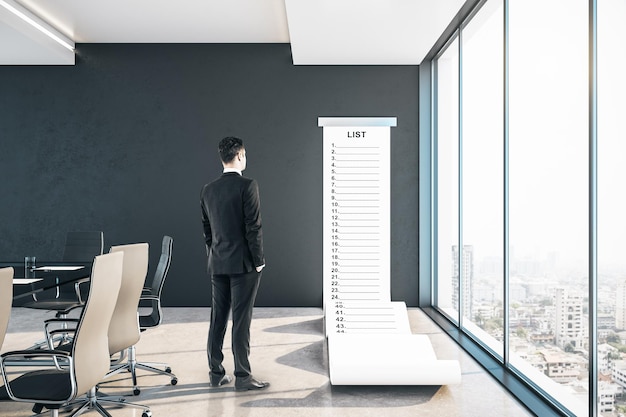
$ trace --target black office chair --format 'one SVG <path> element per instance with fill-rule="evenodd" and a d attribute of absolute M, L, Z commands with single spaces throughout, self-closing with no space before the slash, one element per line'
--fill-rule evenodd
<path fill-rule="evenodd" d="M 141 332 L 161 325 L 163 314 L 161 306 L 161 297 L 163 288 L 169 269 L 171 261 L 173 241 L 172 237 L 168 236 L 164 236 L 162 240 L 162 245 L 161 254 L 156 269 L 155 273 L 149 286 L 144 288 L 140 301 L 140 310 L 139 321 Z M 129 356 L 129 361 L 135 362 L 135 368 L 171 377 L 171 384 L 176 385 L 178 381 L 176 376 L 168 365 L 163 363 L 148 363 L 136 362 L 135 351 L 135 347 L 133 346 L 128 350 Z M 149 314 L 142 314 L 141 311 L 146 307 L 150 308 Z M 139 390 L 135 389 L 135 395 L 139 394 Z M 164 368 L 163 370 L 158 368 Z"/>
<path fill-rule="evenodd" d="M 33 294 L 33 301 L 23 305 L 23 307 L 42 310 L 56 311 L 56 317 L 67 317 L 70 311 L 85 304 L 80 289 L 81 284 L 89 281 L 87 279 L 76 282 L 73 286 L 67 285 L 60 285 L 49 291 L 47 296 Z M 80 265 L 91 262 L 95 256 L 103 254 L 104 242 L 103 232 L 99 231 L 73 231 L 67 233 L 64 252 L 62 261 L 70 265 L 75 263 Z"/>
<path fill-rule="evenodd" d="M 67 318 L 68 314 L 73 310 L 82 307 L 85 302 L 81 294 L 81 285 L 89 282 L 89 278 L 76 281 L 73 285 L 58 285 L 54 289 L 45 291 L 41 295 L 33 294 L 33 301 L 24 304 L 22 307 L 41 310 L 54 311 L 57 318 Z M 71 231 L 66 234 L 66 239 L 62 261 L 69 265 L 76 264 L 81 265 L 91 263 L 95 256 L 103 254 L 104 242 L 103 231 Z M 36 349 L 48 346 L 46 340 L 40 340 L 33 345 L 30 349 Z M 61 334 L 56 338 L 59 340 L 67 341 L 67 334 Z"/>

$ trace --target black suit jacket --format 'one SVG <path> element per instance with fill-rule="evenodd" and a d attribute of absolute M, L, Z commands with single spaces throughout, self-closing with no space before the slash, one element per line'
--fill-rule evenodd
<path fill-rule="evenodd" d="M 208 266 L 211 273 L 216 274 L 237 274 L 251 272 L 254 268 L 265 264 L 263 249 L 262 227 L 258 184 L 255 180 L 244 177 L 235 172 L 223 173 L 219 178 L 203 187 L 201 197 L 202 219 L 208 256 Z"/>

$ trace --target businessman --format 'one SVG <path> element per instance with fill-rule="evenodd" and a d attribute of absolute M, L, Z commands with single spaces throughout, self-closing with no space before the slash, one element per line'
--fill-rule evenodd
<path fill-rule="evenodd" d="M 229 383 L 233 380 L 226 372 L 222 364 L 224 356 L 222 349 L 230 311 L 232 309 L 232 349 L 234 360 L 235 389 L 240 391 L 265 389 L 269 386 L 268 382 L 258 380 L 252 376 L 249 359 L 250 349 L 250 327 L 255 300 L 265 262 L 263 251 L 262 226 L 258 185 L 256 181 L 242 176 L 242 172 L 246 167 L 246 151 L 241 139 L 234 137 L 226 137 L 219 142 L 219 152 L 224 170 L 221 176 L 203 187 L 201 197 L 202 219 L 208 258 L 208 265 L 212 286 L 212 304 L 210 325 L 207 345 L 210 385 L 215 388 Z"/>

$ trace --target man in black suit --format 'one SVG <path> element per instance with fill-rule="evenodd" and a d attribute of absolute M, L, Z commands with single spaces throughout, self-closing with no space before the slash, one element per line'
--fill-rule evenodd
<path fill-rule="evenodd" d="M 224 169 L 223 173 L 219 178 L 204 186 L 201 196 L 202 219 L 212 285 L 212 306 L 207 348 L 210 372 L 210 385 L 216 387 L 230 383 L 233 379 L 227 375 L 222 365 L 223 357 L 222 348 L 230 311 L 232 308 L 232 347 L 234 360 L 235 390 L 250 390 L 263 389 L 269 386 L 268 382 L 260 381 L 252 376 L 249 362 L 250 344 L 250 330 L 253 308 L 261 276 L 261 272 L 265 265 L 263 250 L 262 229 L 258 185 L 256 181 L 242 176 L 242 172 L 246 167 L 246 153 L 242 140 L 235 137 L 226 137 L 219 142 L 219 153 Z"/>

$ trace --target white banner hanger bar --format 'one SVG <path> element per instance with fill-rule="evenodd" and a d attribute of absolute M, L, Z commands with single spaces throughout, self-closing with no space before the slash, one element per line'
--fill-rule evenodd
<path fill-rule="evenodd" d="M 365 127 L 372 126 L 384 126 L 397 127 L 397 117 L 318 117 L 318 127 L 330 127 L 353 126 Z"/>

